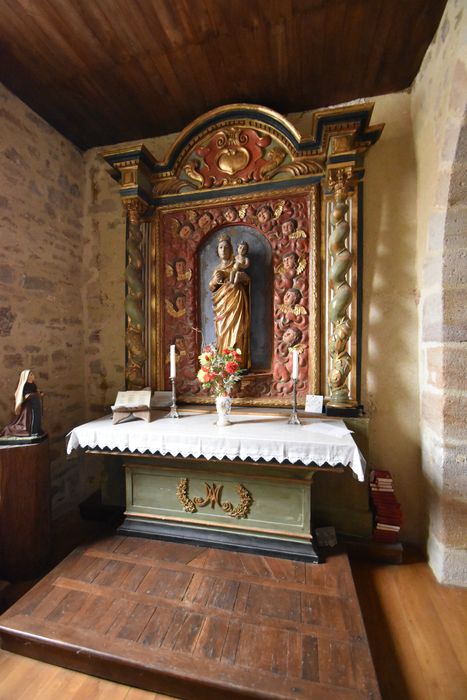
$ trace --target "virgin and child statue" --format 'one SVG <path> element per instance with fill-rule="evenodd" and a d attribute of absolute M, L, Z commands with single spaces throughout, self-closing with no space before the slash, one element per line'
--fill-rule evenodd
<path fill-rule="evenodd" d="M 250 276 L 244 271 L 249 267 L 248 252 L 248 244 L 243 240 L 239 245 L 235 256 L 230 236 L 222 234 L 218 240 L 217 251 L 220 263 L 215 269 L 209 284 L 212 296 L 217 347 L 221 350 L 228 348 L 237 348 L 241 350 L 241 368 L 246 370 L 251 367 L 250 344 L 250 323 L 251 319 L 250 298 Z"/>

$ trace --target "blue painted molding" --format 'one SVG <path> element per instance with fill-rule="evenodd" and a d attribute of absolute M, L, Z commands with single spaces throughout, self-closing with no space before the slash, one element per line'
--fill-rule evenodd
<path fill-rule="evenodd" d="M 319 111 L 310 114 L 310 125 L 312 133 L 311 137 L 300 137 L 297 130 L 281 115 L 269 109 L 255 105 L 235 105 L 217 108 L 196 120 L 182 131 L 164 162 L 158 162 L 143 144 L 130 146 L 128 151 L 117 149 L 100 154 L 112 168 L 112 177 L 121 184 L 121 168 L 133 165 L 138 168 L 143 166 L 149 176 L 153 175 L 172 174 L 176 161 L 188 146 L 195 144 L 201 135 L 212 133 L 216 127 L 231 122 L 235 124 L 244 119 L 254 129 L 255 123 L 269 126 L 285 139 L 298 156 L 313 153 L 325 159 L 326 166 L 344 163 L 352 163 L 358 167 L 363 164 L 363 154 L 355 153 L 328 155 L 325 134 L 328 127 L 350 123 L 354 125 L 352 131 L 356 145 L 363 143 L 369 146 L 377 141 L 384 125 L 369 126 L 374 104 L 369 104 Z M 149 180 L 133 188 L 120 188 L 121 197 L 139 196 L 149 204 L 156 205 L 171 202 L 193 202 L 203 199 L 210 199 L 221 196 L 241 195 L 248 186 L 248 194 L 270 189 L 281 189 L 311 185 L 321 181 L 324 175 L 297 177 L 291 176 L 284 180 L 259 183 L 249 183 L 243 186 L 219 188 L 173 194 L 161 195 L 154 201 L 149 190 Z"/>
<path fill-rule="evenodd" d="M 314 185 L 321 181 L 323 175 L 314 175 L 300 178 L 295 178 L 278 181 L 269 181 L 261 183 L 249 184 L 233 187 L 223 187 L 222 190 L 215 188 L 211 190 L 205 189 L 196 191 L 179 193 L 179 194 L 164 195 L 154 199 L 152 202 L 155 207 L 183 202 L 187 203 L 245 194 L 245 197 L 249 197 L 253 194 L 257 193 L 275 191 Z"/>

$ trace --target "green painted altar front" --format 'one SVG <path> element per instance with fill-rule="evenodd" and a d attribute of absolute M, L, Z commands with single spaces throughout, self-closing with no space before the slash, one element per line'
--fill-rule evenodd
<path fill-rule="evenodd" d="M 125 533 L 159 536 L 174 540 L 196 542 L 256 552 L 262 552 L 312 561 L 318 559 L 312 545 L 311 520 L 311 484 L 314 471 L 327 469 L 298 465 L 244 461 L 231 461 L 140 456 L 124 458 L 126 481 L 126 519 L 120 530 Z"/>

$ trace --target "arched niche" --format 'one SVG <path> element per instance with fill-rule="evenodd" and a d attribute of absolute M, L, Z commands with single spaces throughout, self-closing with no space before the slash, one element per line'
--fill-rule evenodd
<path fill-rule="evenodd" d="M 302 137 L 284 117 L 264 107 L 240 104 L 214 109 L 188 126 L 178 137 L 163 161 L 157 161 L 143 144 L 130 148 L 109 149 L 103 154 L 120 186 L 121 199 L 128 213 L 127 239 L 126 306 L 127 383 L 132 387 L 151 385 L 155 389 L 168 389 L 168 346 L 176 341 L 178 354 L 177 385 L 186 402 L 209 402 L 196 381 L 201 335 L 194 329 L 208 325 L 206 274 L 197 257 L 222 228 L 251 232 L 253 242 L 265 239 L 267 246 L 256 251 L 258 268 L 265 270 L 265 280 L 270 279 L 270 296 L 263 306 L 272 309 L 264 333 L 269 366 L 255 368 L 242 382 L 237 401 L 246 405 L 289 405 L 292 390 L 290 349 L 294 346 L 301 353 L 297 391 L 300 404 L 307 394 L 324 394 L 330 410 L 355 409 L 360 402 L 360 307 L 361 303 L 363 158 L 366 151 L 378 138 L 383 126 L 369 126 L 373 104 L 314 112 L 308 136 Z M 261 306 L 255 291 L 251 303 Z M 293 288 L 297 303 L 290 303 Z"/>
<path fill-rule="evenodd" d="M 206 344 L 216 343 L 212 294 L 209 289 L 209 281 L 218 263 L 217 246 L 221 236 L 226 235 L 230 238 L 235 253 L 241 242 L 245 241 L 248 246 L 248 256 L 249 264 L 246 272 L 250 279 L 251 332 L 250 337 L 252 372 L 270 371 L 272 366 L 273 288 L 272 249 L 266 237 L 252 225 L 240 224 L 227 224 L 212 232 L 199 250 L 197 258 L 199 274 L 199 326 Z"/>

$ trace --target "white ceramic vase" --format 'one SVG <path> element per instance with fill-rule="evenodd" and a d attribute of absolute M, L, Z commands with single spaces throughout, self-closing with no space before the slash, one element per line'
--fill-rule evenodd
<path fill-rule="evenodd" d="M 230 396 L 227 395 L 223 396 L 216 396 L 216 408 L 218 417 L 216 422 L 216 426 L 223 427 L 231 425 L 231 421 L 229 421 L 228 417 L 231 411 L 232 400 Z"/>

